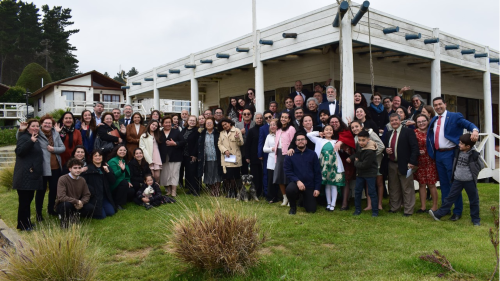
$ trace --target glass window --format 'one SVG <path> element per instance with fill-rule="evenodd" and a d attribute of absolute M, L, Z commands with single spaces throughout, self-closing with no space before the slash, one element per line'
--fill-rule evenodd
<path fill-rule="evenodd" d="M 38 101 L 38 105 L 37 108 L 38 106 L 38 111 L 41 111 L 42 109 L 42 98 L 39 98 Z"/>
<path fill-rule="evenodd" d="M 119 95 L 115 95 L 103 94 L 103 102 L 112 102 L 119 103 L 120 101 L 120 97 Z"/>
<path fill-rule="evenodd" d="M 85 92 L 80 92 L 66 91 L 62 91 L 62 96 L 65 96 L 66 98 L 66 100 L 77 101 L 85 101 Z"/>

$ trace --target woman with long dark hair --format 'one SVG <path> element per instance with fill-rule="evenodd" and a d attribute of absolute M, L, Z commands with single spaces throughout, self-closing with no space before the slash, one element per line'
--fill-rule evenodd
<path fill-rule="evenodd" d="M 242 156 L 241 151 L 244 141 L 240 130 L 234 127 L 234 122 L 227 118 L 223 118 L 219 124 L 219 128 L 220 134 L 218 142 L 218 147 L 221 153 L 221 162 L 223 173 L 222 177 L 225 183 L 224 183 L 229 190 L 227 198 L 236 198 L 236 191 L 237 187 L 236 182 L 240 177 L 241 168 L 243 159 Z"/>
<path fill-rule="evenodd" d="M 130 172 L 130 180 L 136 193 L 140 189 L 140 185 L 143 183 L 143 179 L 146 174 L 152 173 L 149 167 L 149 163 L 144 159 L 144 154 L 142 148 L 136 148 L 133 152 L 134 158 L 130 160 L 128 164 Z"/>
<path fill-rule="evenodd" d="M 255 103 L 256 99 L 255 89 L 251 88 L 248 88 L 247 93 L 244 95 L 245 105 L 244 109 L 249 109 L 252 113 L 252 115 L 254 115 L 256 111 Z"/>
<path fill-rule="evenodd" d="M 116 208 L 110 187 L 115 181 L 115 176 L 113 172 L 105 162 L 100 150 L 93 150 L 90 157 L 90 160 L 87 166 L 87 170 L 80 175 L 85 179 L 91 195 L 89 202 L 95 207 L 93 215 L 93 218 L 98 219 L 103 219 L 116 213 Z"/>
<path fill-rule="evenodd" d="M 237 99 L 233 97 L 230 97 L 230 101 L 228 107 L 226 111 L 228 117 L 234 122 L 240 122 L 238 121 L 239 117 L 239 106 L 237 102 Z"/>
<path fill-rule="evenodd" d="M 96 123 L 95 119 L 92 115 L 92 112 L 89 110 L 83 110 L 81 114 L 81 117 L 82 121 L 80 124 L 80 130 L 82 138 L 83 145 L 87 151 L 93 151 L 94 147 L 94 143 L 96 135 Z"/>
<path fill-rule="evenodd" d="M 128 159 L 130 160 L 134 158 L 134 153 L 135 149 L 139 147 L 139 143 L 141 135 L 143 135 L 146 131 L 146 127 L 142 125 L 144 121 L 143 117 L 140 113 L 136 112 L 131 117 L 132 122 L 126 127 L 126 144 L 128 152 Z"/>
<path fill-rule="evenodd" d="M 117 206 L 118 209 L 124 209 L 123 207 L 128 201 L 132 201 L 135 195 L 135 191 L 131 182 L 130 181 L 130 170 L 126 162 L 127 150 L 126 146 L 122 144 L 118 144 L 108 156 L 108 164 L 111 170 L 114 174 L 116 179 L 114 183 L 110 187 L 113 196 L 113 200 Z"/>
<path fill-rule="evenodd" d="M 376 132 L 379 136 L 382 135 L 384 126 L 389 122 L 389 119 L 388 114 L 383 105 L 382 100 L 383 99 L 380 93 L 376 92 L 372 95 L 371 99 L 371 103 L 368 109 L 370 115 L 373 121 L 374 121 L 378 128 L 378 132 Z"/>
<path fill-rule="evenodd" d="M 118 129 L 113 123 L 113 114 L 109 112 L 106 112 L 101 116 L 102 122 L 97 129 L 97 134 L 99 138 L 103 141 L 113 143 L 114 149 L 119 144 L 123 144 L 126 132 L 126 128 L 125 127 Z M 106 158 L 110 151 L 102 151 L 102 153 Z"/>
<path fill-rule="evenodd" d="M 367 111 L 367 109 L 363 107 L 358 107 L 355 112 L 355 119 L 353 120 L 359 120 L 362 124 L 363 126 L 366 130 L 371 129 L 376 132 L 378 132 L 379 128 L 375 122 L 371 119 L 371 117 Z"/>
<path fill-rule="evenodd" d="M 199 196 L 200 192 L 200 185 L 199 180 L 197 177 L 197 172 L 198 142 L 199 134 L 197 124 L 197 120 L 196 116 L 190 115 L 188 118 L 186 127 L 182 130 L 181 135 L 183 136 L 186 143 L 184 147 L 183 158 L 183 162 L 185 169 L 185 180 L 186 186 L 189 190 L 189 193 L 195 196 Z"/>
<path fill-rule="evenodd" d="M 29 119 L 26 124 L 26 131 L 20 132 L 18 138 L 15 150 L 16 158 L 13 179 L 13 189 L 17 190 L 18 196 L 18 204 L 17 229 L 29 231 L 33 230 L 34 226 L 31 221 L 31 217 L 30 206 L 36 192 L 43 189 L 43 154 L 41 145 L 38 140 L 39 128 L 39 121 L 35 119 Z"/>
<path fill-rule="evenodd" d="M 72 112 L 65 112 L 62 116 L 58 121 L 59 126 L 62 130 L 59 132 L 61 140 L 62 140 L 66 149 L 63 153 L 60 154 L 62 167 L 64 166 L 71 156 L 71 154 L 75 146 L 79 145 L 83 145 L 81 133 L 79 130 L 75 130 L 75 126 L 76 120 Z"/>
<path fill-rule="evenodd" d="M 159 182 L 160 178 L 160 174 L 162 169 L 162 162 L 158 146 L 160 125 L 159 123 L 160 121 L 155 119 L 151 119 L 146 127 L 146 132 L 140 137 L 139 146 L 142 150 L 144 155 L 144 159 L 148 162 L 153 176 L 156 182 Z"/>
<path fill-rule="evenodd" d="M 289 112 L 282 112 L 280 119 L 280 122 L 278 122 L 278 129 L 276 133 L 275 142 L 276 163 L 274 172 L 273 177 L 273 183 L 279 185 L 281 192 L 283 196 L 283 202 L 281 206 L 288 206 L 288 200 L 286 196 L 286 185 L 288 184 L 288 180 L 285 174 L 284 169 L 284 160 L 286 155 L 293 155 L 294 151 L 291 149 L 289 147 L 293 139 L 296 132 L 295 128 L 291 124 L 291 120 Z"/>
<path fill-rule="evenodd" d="M 363 94 L 359 92 L 355 92 L 354 95 L 354 102 L 355 110 L 359 108 L 360 107 L 367 108 L 367 102 L 366 98 Z"/>

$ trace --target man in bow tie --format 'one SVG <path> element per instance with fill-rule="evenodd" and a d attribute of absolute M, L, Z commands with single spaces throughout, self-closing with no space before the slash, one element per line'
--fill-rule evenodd
<path fill-rule="evenodd" d="M 132 123 L 132 119 L 131 119 L 133 111 L 132 106 L 128 104 L 124 106 L 123 111 L 124 117 L 118 121 L 121 126 L 122 123 L 125 127 Z"/>
<path fill-rule="evenodd" d="M 326 88 L 326 92 L 327 100 L 320 104 L 319 107 L 318 111 L 320 112 L 323 110 L 328 110 L 330 113 L 330 115 L 336 115 L 340 117 L 342 116 L 340 109 L 339 103 L 336 99 L 337 94 L 336 90 L 333 86 L 329 86 Z"/>

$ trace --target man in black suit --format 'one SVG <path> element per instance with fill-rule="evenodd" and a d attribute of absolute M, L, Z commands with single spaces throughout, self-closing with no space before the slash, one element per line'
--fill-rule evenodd
<path fill-rule="evenodd" d="M 272 114 L 272 118 L 277 118 L 279 117 L 279 113 L 277 113 L 278 103 L 275 101 L 271 101 L 269 104 L 269 112 L 270 110 Z"/>
<path fill-rule="evenodd" d="M 304 90 L 303 89 L 303 85 L 301 81 L 299 80 L 298 79 L 295 83 L 295 91 L 294 91 L 288 95 L 292 98 L 294 98 L 298 95 L 302 96 L 302 97 L 304 101 L 308 98 L 312 96 L 308 91 Z"/>
<path fill-rule="evenodd" d="M 96 125 L 97 125 L 101 124 L 102 120 L 101 119 L 102 114 L 104 111 L 104 104 L 101 102 L 96 102 L 96 103 L 94 106 L 94 111 L 92 114 L 92 118 L 93 116 L 96 121 Z"/>
<path fill-rule="evenodd" d="M 336 99 L 337 95 L 336 89 L 332 86 L 328 86 L 326 91 L 327 99 L 327 100 L 320 104 L 319 107 L 318 111 L 320 112 L 323 110 L 328 110 L 330 113 L 330 115 L 337 115 L 340 117 L 342 116 L 341 111 L 341 109 L 339 103 Z"/>
<path fill-rule="evenodd" d="M 124 106 L 123 111 L 124 117 L 119 120 L 119 124 L 121 125 L 122 123 L 125 127 L 127 126 L 133 122 L 131 119 L 133 111 L 132 106 L 128 104 Z"/>
<path fill-rule="evenodd" d="M 386 156 L 388 159 L 388 181 L 389 191 L 390 213 L 396 213 L 404 204 L 404 217 L 412 216 L 415 203 L 415 192 L 413 180 L 413 175 L 407 176 L 407 170 L 416 168 L 418 164 L 419 146 L 414 131 L 408 128 L 401 126 L 400 116 L 396 113 L 390 114 L 390 123 L 392 130 L 387 133 L 384 142 L 386 149 Z"/>
<path fill-rule="evenodd" d="M 254 121 L 256 125 L 248 131 L 244 145 L 245 152 L 244 157 L 246 161 L 250 166 L 250 172 L 253 177 L 253 181 L 256 187 L 257 195 L 259 197 L 263 195 L 263 175 L 262 162 L 259 158 L 258 152 L 259 148 L 260 129 L 263 125 L 263 115 L 260 113 L 255 113 Z"/>

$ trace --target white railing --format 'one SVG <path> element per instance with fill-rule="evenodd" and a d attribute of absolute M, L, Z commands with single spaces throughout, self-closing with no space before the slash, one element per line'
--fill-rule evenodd
<path fill-rule="evenodd" d="M 19 119 L 26 118 L 27 109 L 26 107 L 26 103 L 0 103 L 0 119 Z M 28 108 L 28 113 L 33 113 L 34 109 L 30 105 Z"/>
<path fill-rule="evenodd" d="M 498 160 L 500 157 L 500 153 L 495 148 L 495 142 L 497 139 L 500 140 L 500 136 L 494 133 L 480 133 L 479 135 L 482 140 L 475 145 L 476 150 L 480 153 L 480 157 L 484 164 L 485 164 L 485 168 L 481 171 L 478 177 L 479 179 L 493 177 L 497 182 L 499 179 L 499 167 Z M 486 149 L 487 147 L 491 149 Z M 490 143 L 493 142 L 493 144 Z M 494 151 L 488 151 L 492 150 Z"/>
<path fill-rule="evenodd" d="M 76 116 L 80 116 L 83 110 L 89 110 L 93 111 L 94 106 L 95 102 L 80 101 L 70 100 L 66 100 L 66 104 L 67 110 L 72 112 Z M 111 112 L 115 108 L 119 108 L 122 110 L 126 103 L 106 102 L 102 102 L 104 105 L 104 112 Z M 138 112 L 145 117 L 149 113 L 140 102 L 132 104 L 133 112 Z"/>

